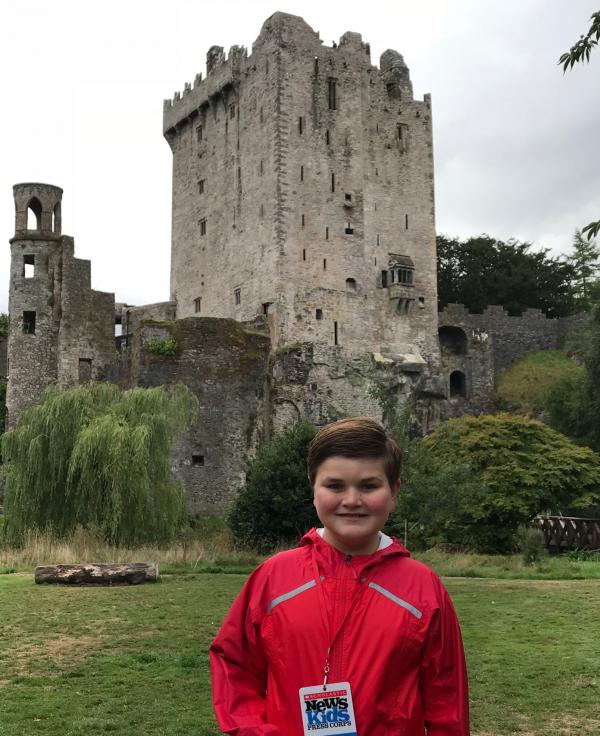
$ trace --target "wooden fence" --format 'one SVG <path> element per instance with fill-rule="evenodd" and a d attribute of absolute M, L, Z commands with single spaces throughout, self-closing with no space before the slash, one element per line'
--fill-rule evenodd
<path fill-rule="evenodd" d="M 546 547 L 550 553 L 580 549 L 585 550 L 600 550 L 600 519 L 592 519 L 573 517 L 551 516 L 538 516 L 533 519 L 532 525 L 543 532 Z"/>

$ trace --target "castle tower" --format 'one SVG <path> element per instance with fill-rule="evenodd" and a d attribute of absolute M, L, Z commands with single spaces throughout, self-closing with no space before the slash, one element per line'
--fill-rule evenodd
<path fill-rule="evenodd" d="M 351 356 L 373 351 L 392 355 L 421 353 L 430 363 L 438 363 L 437 310 L 431 107 L 429 94 L 422 101 L 414 100 L 408 68 L 399 52 L 388 50 L 381 56 L 379 68 L 371 64 L 369 47 L 357 33 L 345 33 L 338 44 L 328 47 L 301 17 L 276 12 L 265 22 L 249 56 L 244 48 L 233 47 L 227 57 L 219 46 L 208 51 L 206 79 L 200 76 L 164 106 L 164 133 L 173 153 L 173 188 L 171 298 L 177 302 L 177 316 L 204 315 L 249 320 L 262 313 L 267 314 L 275 347 L 298 341 L 341 347 Z"/>
<path fill-rule="evenodd" d="M 8 384 L 7 390 L 8 428 L 14 427 L 21 413 L 28 407 L 40 402 L 47 386 L 57 383 L 63 386 L 105 378 L 114 360 L 115 349 L 114 332 L 114 295 L 91 290 L 90 262 L 74 258 L 74 239 L 61 234 L 61 211 L 62 189 L 48 184 L 25 183 L 14 185 L 15 214 L 15 233 L 11 241 L 11 261 L 9 295 Z"/>

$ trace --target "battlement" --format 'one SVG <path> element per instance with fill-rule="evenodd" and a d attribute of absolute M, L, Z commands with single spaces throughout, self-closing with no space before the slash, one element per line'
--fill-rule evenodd
<path fill-rule="evenodd" d="M 267 54 L 277 49 L 303 49 L 307 53 L 317 55 L 322 50 L 345 57 L 350 54 L 366 58 L 368 67 L 376 71 L 380 71 L 389 90 L 398 89 L 412 96 L 412 88 L 407 67 L 401 54 L 388 48 L 380 57 L 380 70 L 370 64 L 370 45 L 363 41 L 360 33 L 348 31 L 341 36 L 338 43 L 332 42 L 331 46 L 324 44 L 317 32 L 299 16 L 277 11 L 265 21 L 257 38 L 252 45 L 252 53 L 249 57 L 246 47 L 233 45 L 227 55 L 221 46 L 213 46 L 208 50 L 206 60 L 206 76 L 197 73 L 193 83 L 186 82 L 182 91 L 176 91 L 172 98 L 163 100 L 163 132 L 167 137 L 174 132 L 179 124 L 198 115 L 204 106 L 210 106 L 220 100 L 226 99 L 230 89 L 234 89 L 243 77 L 256 70 L 257 62 L 255 55 Z"/>
<path fill-rule="evenodd" d="M 463 322 L 473 324 L 491 325 L 498 322 L 509 324 L 514 328 L 519 324 L 541 323 L 556 323 L 558 319 L 546 316 L 541 309 L 533 308 L 526 308 L 521 315 L 510 315 L 506 309 L 499 305 L 488 305 L 482 313 L 472 313 L 463 304 L 449 303 L 438 315 L 439 325 L 451 324 Z"/>

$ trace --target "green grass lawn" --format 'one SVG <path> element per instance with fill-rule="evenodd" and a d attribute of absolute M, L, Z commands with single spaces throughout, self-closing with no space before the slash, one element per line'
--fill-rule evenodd
<path fill-rule="evenodd" d="M 157 736 L 206 736 L 219 734 L 211 710 L 207 650 L 224 614 L 245 579 L 243 575 L 186 575 L 166 576 L 159 585 L 106 588 L 76 588 L 34 585 L 31 577 L 0 576 L 0 736 L 95 736 L 101 734 Z M 589 736 L 600 734 L 600 583 L 593 581 L 534 581 L 451 578 L 446 581 L 462 622 L 471 679 L 473 733 L 479 736 L 570 734 Z"/>

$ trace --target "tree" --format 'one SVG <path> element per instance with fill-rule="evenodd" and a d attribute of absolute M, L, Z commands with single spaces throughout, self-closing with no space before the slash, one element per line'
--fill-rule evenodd
<path fill-rule="evenodd" d="M 574 439 L 600 452 L 600 305 L 593 307 L 590 323 L 584 335 L 584 349 L 581 355 L 586 373 L 582 376 L 570 376 L 558 381 L 550 390 L 545 403 L 548 411 L 548 421 L 550 425 Z"/>
<path fill-rule="evenodd" d="M 588 62 L 593 48 L 597 46 L 600 39 L 600 10 L 592 13 L 590 27 L 585 35 L 581 35 L 578 41 L 571 47 L 569 51 L 562 54 L 559 59 L 558 64 L 563 66 L 563 73 L 573 68 L 576 63 Z M 583 228 L 582 232 L 589 239 L 590 239 L 600 234 L 600 220 L 590 223 Z"/>
<path fill-rule="evenodd" d="M 456 418 L 443 423 L 422 441 L 409 461 L 410 465 L 401 494 L 402 513 L 425 527 L 425 542 L 443 541 L 466 546 L 484 552 L 508 552 L 512 550 L 517 529 L 542 511 L 558 511 L 571 506 L 589 506 L 600 498 L 600 457 L 588 448 L 578 446 L 561 434 L 539 421 L 508 414 Z"/>
<path fill-rule="evenodd" d="M 530 252 L 531 244 L 512 240 L 504 242 L 485 235 L 462 240 L 441 235 L 437 237 L 438 261 L 438 297 L 440 310 L 449 303 L 463 303 L 472 312 L 482 312 L 486 306 L 496 304 L 504 306 L 510 314 L 518 315 L 527 307 L 541 309 L 551 317 L 564 316 L 573 312 L 572 283 L 574 271 L 572 264 L 558 258 L 548 257 L 548 250 Z"/>
<path fill-rule="evenodd" d="M 20 541 L 27 530 L 46 531 L 60 536 L 69 533 L 78 525 L 99 531 L 108 542 L 120 545 L 167 539 L 173 535 L 183 516 L 184 494 L 182 486 L 171 479 L 170 450 L 174 439 L 191 419 L 197 407 L 197 400 L 186 387 L 179 385 L 149 389 L 138 388 L 124 392 L 111 383 L 91 383 L 68 390 L 53 387 L 48 390 L 43 403 L 25 411 L 16 428 L 2 436 L 2 451 L 7 470 L 5 492 L 6 533 L 15 542 Z"/>
<path fill-rule="evenodd" d="M 584 238 L 580 230 L 576 228 L 573 245 L 574 253 L 566 258 L 574 268 L 573 278 L 574 296 L 578 310 L 589 310 L 592 302 L 592 293 L 595 297 L 597 289 L 594 289 L 597 274 L 600 267 L 598 260 L 600 256 L 600 251 L 595 240 Z"/>
<path fill-rule="evenodd" d="M 318 522 L 312 499 L 312 490 L 308 480 L 306 462 L 309 445 L 317 430 L 306 421 L 302 421 L 275 437 L 272 442 L 260 448 L 249 466 L 245 485 L 234 502 L 229 517 L 229 523 L 238 545 L 264 551 L 272 549 L 279 544 L 295 542 L 310 528 Z"/>

